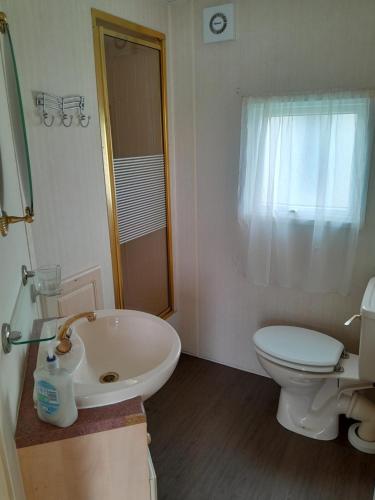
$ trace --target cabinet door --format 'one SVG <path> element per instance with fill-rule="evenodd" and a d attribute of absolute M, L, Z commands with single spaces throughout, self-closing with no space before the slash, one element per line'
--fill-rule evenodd
<path fill-rule="evenodd" d="M 145 422 L 121 428 L 67 439 L 50 443 L 23 448 L 18 450 L 27 498 L 29 500 L 50 500 L 55 497 L 61 500 L 150 500 L 150 491 L 147 436 Z"/>

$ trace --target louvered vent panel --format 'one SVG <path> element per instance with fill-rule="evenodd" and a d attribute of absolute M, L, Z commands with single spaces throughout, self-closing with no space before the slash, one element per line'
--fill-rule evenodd
<path fill-rule="evenodd" d="M 114 168 L 115 180 L 117 213 L 120 243 L 125 243 L 158 230 L 166 227 L 165 184 L 164 165 L 164 154 L 157 155 L 120 158 L 114 159 Z"/>

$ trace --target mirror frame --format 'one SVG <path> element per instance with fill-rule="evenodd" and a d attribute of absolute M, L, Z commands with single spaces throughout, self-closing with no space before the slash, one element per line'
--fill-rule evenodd
<path fill-rule="evenodd" d="M 22 131 L 22 137 L 24 145 L 27 170 L 26 175 L 28 185 L 27 187 L 23 186 L 23 189 L 28 189 L 29 200 L 27 200 L 26 193 L 23 193 L 27 204 L 29 205 L 25 207 L 25 215 L 21 216 L 9 216 L 4 209 L 0 206 L 0 232 L 1 236 L 7 236 L 9 229 L 9 225 L 20 222 L 25 222 L 29 223 L 33 222 L 33 217 L 34 213 L 33 206 L 33 194 L 31 172 L 31 168 L 26 130 L 26 126 L 18 76 L 18 75 L 13 46 L 6 16 L 4 12 L 0 12 L 0 34 L 7 36 L 10 48 L 10 56 L 12 60 L 15 80 L 16 84 L 16 91 L 20 113 L 19 114 L 20 123 Z"/>

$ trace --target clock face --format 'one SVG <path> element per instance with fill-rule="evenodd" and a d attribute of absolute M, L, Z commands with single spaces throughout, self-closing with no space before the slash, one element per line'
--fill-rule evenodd
<path fill-rule="evenodd" d="M 228 20 L 227 22 L 227 18 L 224 13 L 218 12 L 211 17 L 209 24 L 209 27 L 211 32 L 216 35 L 221 34 L 224 32 L 227 26 Z"/>

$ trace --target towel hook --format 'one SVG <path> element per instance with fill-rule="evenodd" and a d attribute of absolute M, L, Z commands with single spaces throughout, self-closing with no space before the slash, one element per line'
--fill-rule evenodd
<path fill-rule="evenodd" d="M 44 112 L 42 116 L 42 120 L 45 126 L 47 127 L 51 127 L 53 125 L 55 117 L 52 115 L 50 116 L 50 120 L 49 122 L 47 121 L 49 116 L 48 112 Z"/>
<path fill-rule="evenodd" d="M 88 127 L 91 117 L 83 114 L 80 114 L 79 117 L 79 121 L 81 126 L 84 128 Z"/>
<path fill-rule="evenodd" d="M 38 93 L 36 97 L 36 104 L 41 114 L 41 123 L 50 128 L 56 120 L 56 116 L 59 120 L 59 125 L 63 125 L 65 127 L 70 127 L 73 123 L 73 121 L 77 121 L 77 124 L 85 128 L 88 127 L 91 117 L 85 114 L 85 100 L 84 96 L 65 96 L 63 97 L 45 93 Z"/>
<path fill-rule="evenodd" d="M 62 124 L 66 127 L 70 127 L 72 123 L 73 119 L 73 115 L 68 116 L 66 113 L 63 113 L 62 116 Z M 66 120 L 69 120 L 67 123 Z"/>

